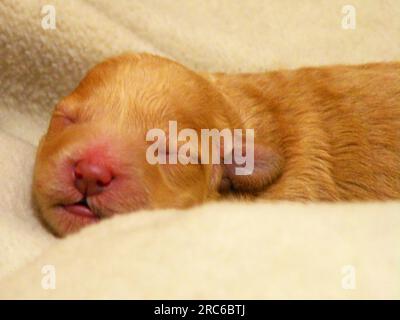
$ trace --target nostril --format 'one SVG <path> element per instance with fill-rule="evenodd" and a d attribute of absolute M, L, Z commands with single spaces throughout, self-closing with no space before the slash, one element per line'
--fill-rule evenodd
<path fill-rule="evenodd" d="M 83 179 L 83 175 L 75 170 L 75 178 L 78 179 Z"/>
<path fill-rule="evenodd" d="M 96 183 L 98 187 L 102 187 L 103 188 L 108 186 L 111 182 L 113 178 L 110 179 L 106 181 L 104 181 L 98 180 Z"/>
<path fill-rule="evenodd" d="M 108 167 L 103 164 L 89 161 L 87 159 L 83 159 L 77 163 L 74 169 L 75 179 L 74 183 L 76 188 L 84 195 L 89 196 L 98 194 L 104 191 L 105 187 L 109 186 L 114 177 L 111 171 Z"/>

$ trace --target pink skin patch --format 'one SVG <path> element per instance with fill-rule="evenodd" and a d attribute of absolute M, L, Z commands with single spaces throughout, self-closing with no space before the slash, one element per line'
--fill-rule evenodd
<path fill-rule="evenodd" d="M 83 217 L 92 218 L 97 218 L 97 216 L 93 213 L 89 207 L 81 204 L 74 204 L 70 205 L 65 205 L 64 208 L 67 211 L 72 214 Z"/>
<path fill-rule="evenodd" d="M 147 197 L 143 188 L 140 184 L 136 172 L 132 172 L 135 165 L 131 162 L 136 159 L 131 159 L 126 151 L 114 143 L 102 142 L 96 141 L 95 145 L 88 142 L 89 148 L 81 147 L 72 153 L 74 157 L 63 159 L 55 174 L 57 187 L 54 191 L 50 198 L 57 199 L 54 204 L 55 214 L 52 218 L 58 220 L 57 225 L 64 230 L 70 230 L 72 225 L 76 227 L 77 225 L 81 226 L 99 221 L 101 217 L 106 217 L 117 213 L 136 210 L 145 207 L 147 201 Z M 82 166 L 76 167 L 83 161 L 103 168 L 112 175 L 112 180 L 102 183 L 101 188 L 101 192 L 89 192 L 88 188 L 80 187 L 82 175 L 87 174 L 88 183 L 93 183 L 91 174 L 97 175 L 99 172 L 93 172 L 92 168 L 87 168 L 83 167 L 84 173 L 82 171 Z M 103 174 L 98 178 L 103 182 L 104 179 Z"/>

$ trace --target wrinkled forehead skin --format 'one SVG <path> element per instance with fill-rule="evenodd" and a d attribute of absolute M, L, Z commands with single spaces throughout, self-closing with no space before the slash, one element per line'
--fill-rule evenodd
<path fill-rule="evenodd" d="M 166 129 L 170 120 L 175 120 L 180 128 L 187 127 L 197 129 L 215 127 L 229 127 L 228 122 L 214 122 L 209 113 L 219 112 L 224 103 L 223 98 L 217 90 L 213 90 L 212 84 L 196 73 L 170 60 L 145 54 L 140 55 L 126 55 L 112 58 L 94 67 L 81 82 L 75 91 L 59 103 L 58 108 L 70 114 L 71 118 L 78 118 L 84 121 L 106 122 L 111 125 L 125 131 L 130 130 L 145 132 L 153 128 L 159 128 Z M 225 119 L 226 115 L 221 115 L 218 120 Z"/>

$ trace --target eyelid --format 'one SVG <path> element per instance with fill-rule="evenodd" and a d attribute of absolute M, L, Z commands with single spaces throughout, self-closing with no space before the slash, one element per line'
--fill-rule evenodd
<path fill-rule="evenodd" d="M 72 123 L 76 122 L 76 119 L 73 117 L 64 113 L 60 112 L 56 112 L 53 114 L 53 118 L 62 118 Z"/>
<path fill-rule="evenodd" d="M 71 121 L 71 122 L 75 122 L 76 118 L 73 111 L 69 108 L 67 108 L 65 104 L 61 103 L 56 107 L 56 108 L 53 114 L 53 117 L 64 117 Z"/>
<path fill-rule="evenodd" d="M 51 130 L 61 130 L 70 125 L 74 124 L 75 122 L 75 120 L 67 116 L 61 112 L 55 111 L 57 112 L 54 112 L 51 120 L 50 127 Z"/>

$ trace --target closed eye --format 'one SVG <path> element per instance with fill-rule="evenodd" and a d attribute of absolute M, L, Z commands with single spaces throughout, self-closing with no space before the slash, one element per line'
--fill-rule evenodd
<path fill-rule="evenodd" d="M 73 124 L 76 123 L 76 119 L 73 118 L 60 113 L 56 113 L 54 114 L 53 114 L 50 125 L 50 129 L 53 130 L 59 130 L 63 129 L 68 126 Z"/>

